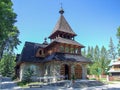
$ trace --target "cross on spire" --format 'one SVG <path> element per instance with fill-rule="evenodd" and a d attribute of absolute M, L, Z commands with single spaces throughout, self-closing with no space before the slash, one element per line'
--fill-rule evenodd
<path fill-rule="evenodd" d="M 62 1 L 60 4 L 60 5 L 62 9 Z"/>

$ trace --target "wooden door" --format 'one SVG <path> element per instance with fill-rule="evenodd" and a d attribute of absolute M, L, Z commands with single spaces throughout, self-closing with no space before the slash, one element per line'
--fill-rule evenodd
<path fill-rule="evenodd" d="M 78 63 L 75 67 L 75 78 L 78 79 L 82 79 L 82 68 Z"/>
<path fill-rule="evenodd" d="M 67 64 L 63 64 L 61 67 L 60 74 L 66 77 L 65 78 L 65 79 L 69 79 L 69 78 L 70 74 L 69 76 L 70 71 L 69 73 L 70 70 L 68 69 L 70 69 L 68 65 Z"/>

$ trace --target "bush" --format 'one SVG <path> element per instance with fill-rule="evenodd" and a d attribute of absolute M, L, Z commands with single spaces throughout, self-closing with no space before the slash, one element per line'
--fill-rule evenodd
<path fill-rule="evenodd" d="M 33 75 L 34 71 L 31 69 L 30 68 L 26 69 L 26 71 L 24 73 L 23 78 L 23 82 L 24 82 L 28 83 L 32 81 L 31 78 Z"/>
<path fill-rule="evenodd" d="M 96 80 L 96 78 L 90 78 L 90 80 Z"/>
<path fill-rule="evenodd" d="M 72 78 L 72 80 L 75 80 L 75 75 L 73 73 Z"/>
<path fill-rule="evenodd" d="M 17 85 L 20 86 L 24 86 L 28 83 L 23 81 L 22 82 L 18 82 Z"/>

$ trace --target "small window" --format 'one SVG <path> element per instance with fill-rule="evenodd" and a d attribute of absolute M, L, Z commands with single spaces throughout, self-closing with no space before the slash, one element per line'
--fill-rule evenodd
<path fill-rule="evenodd" d="M 39 54 L 42 55 L 42 50 L 41 51 L 40 49 Z"/>

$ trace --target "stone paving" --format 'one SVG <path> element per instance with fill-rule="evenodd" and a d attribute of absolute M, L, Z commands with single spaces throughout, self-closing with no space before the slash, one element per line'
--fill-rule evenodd
<path fill-rule="evenodd" d="M 6 77 L 4 78 L 2 78 L 2 82 L 0 84 L 0 90 L 120 90 L 120 82 L 116 82 L 115 84 L 103 85 L 102 83 L 96 82 L 94 83 L 93 81 L 83 80 L 76 81 L 76 83 L 72 85 L 72 87 L 69 86 L 70 81 L 67 81 L 67 83 L 65 82 L 66 83 L 57 84 L 45 85 L 41 88 L 21 88 L 18 86 L 17 86 L 16 82 L 11 81 L 11 79 Z M 92 86 L 92 87 L 89 86 L 93 85 Z M 67 85 L 68 82 L 68 87 Z"/>
<path fill-rule="evenodd" d="M 100 82 L 96 81 L 80 80 L 81 81 L 77 81 L 73 86 L 72 84 L 72 87 L 67 86 L 67 83 L 70 83 L 68 81 L 64 83 L 60 84 L 55 85 L 57 84 L 55 84 L 43 86 L 42 88 L 24 88 L 24 90 L 120 90 L 120 83 L 106 85 Z"/>
<path fill-rule="evenodd" d="M 6 77 L 3 78 L 2 76 L 1 81 L 3 82 L 0 82 L 0 90 L 20 90 L 22 89 L 18 86 L 17 86 L 16 82 L 14 82 L 10 79 L 12 78 Z"/>

